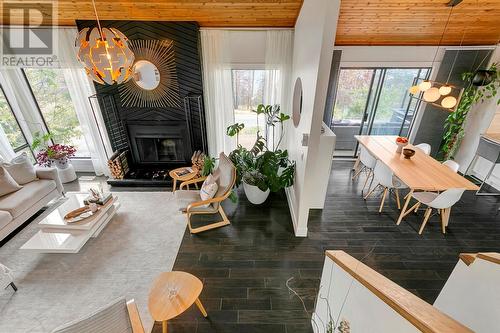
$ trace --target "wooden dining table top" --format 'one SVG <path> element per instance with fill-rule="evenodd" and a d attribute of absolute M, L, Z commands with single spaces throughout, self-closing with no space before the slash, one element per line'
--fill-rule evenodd
<path fill-rule="evenodd" d="M 452 188 L 463 188 L 467 190 L 477 190 L 479 187 L 468 180 L 414 146 L 409 144 L 404 148 L 410 148 L 415 150 L 415 154 L 411 159 L 407 159 L 401 154 L 396 152 L 397 148 L 396 140 L 397 136 L 356 135 L 355 138 L 375 157 L 392 170 L 394 174 L 410 188 L 414 190 L 437 191 L 442 191 Z"/>

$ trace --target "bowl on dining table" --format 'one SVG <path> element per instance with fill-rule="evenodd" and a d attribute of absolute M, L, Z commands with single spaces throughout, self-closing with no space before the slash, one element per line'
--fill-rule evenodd
<path fill-rule="evenodd" d="M 415 155 L 415 150 L 408 148 L 404 148 L 402 153 L 403 153 L 405 159 L 409 159 L 413 156 Z"/>

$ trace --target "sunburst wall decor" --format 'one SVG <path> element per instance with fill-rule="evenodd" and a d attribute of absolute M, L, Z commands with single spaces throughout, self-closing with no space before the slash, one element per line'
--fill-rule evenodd
<path fill-rule="evenodd" d="M 181 108 L 181 100 L 179 94 L 179 87 L 177 79 L 174 48 L 172 40 L 129 40 L 129 47 L 134 52 L 135 58 L 135 62 L 133 70 L 133 78 L 118 87 L 123 106 L 128 107 L 174 107 Z"/>

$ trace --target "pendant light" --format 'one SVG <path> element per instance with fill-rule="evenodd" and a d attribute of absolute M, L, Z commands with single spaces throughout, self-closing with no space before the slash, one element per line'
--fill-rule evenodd
<path fill-rule="evenodd" d="M 462 91 L 461 89 L 449 84 L 449 80 L 457 59 L 459 50 L 457 51 L 445 84 L 443 83 L 429 80 L 425 80 L 409 88 L 410 94 L 415 95 L 422 93 L 421 98 L 415 97 L 420 100 L 445 109 L 449 111 L 453 111 L 457 105 Z M 447 29 L 455 6 L 462 2 L 462 0 L 451 0 L 447 5 L 450 9 L 444 28 L 441 35 L 430 67 L 433 68 L 442 42 Z M 460 47 L 462 44 L 464 39 L 465 31 L 464 30 Z"/>
<path fill-rule="evenodd" d="M 128 45 L 128 40 L 126 36 L 118 30 L 114 28 L 102 28 L 97 13 L 95 2 L 92 0 L 93 7 L 98 27 L 82 29 L 77 36 L 75 44 L 79 49 L 77 55 L 78 60 L 83 64 L 89 77 L 96 82 L 109 85 L 122 83 L 128 80 L 132 75 L 132 66 L 134 62 L 134 55 Z"/>

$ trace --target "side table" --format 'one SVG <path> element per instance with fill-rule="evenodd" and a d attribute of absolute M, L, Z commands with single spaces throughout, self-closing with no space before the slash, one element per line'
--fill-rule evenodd
<path fill-rule="evenodd" d="M 148 306 L 150 313 L 155 321 L 162 321 L 162 332 L 167 333 L 167 321 L 177 316 L 185 311 L 195 303 L 204 317 L 209 316 L 198 298 L 203 288 L 203 284 L 198 278 L 191 274 L 179 271 L 161 273 L 155 280 L 149 294 Z"/>
<path fill-rule="evenodd" d="M 173 180 L 173 187 L 172 192 L 175 192 L 177 185 L 177 181 L 183 182 L 186 181 L 190 180 L 196 177 L 198 173 L 195 171 L 190 167 L 182 167 L 170 171 L 169 174 L 170 176 Z M 180 175 L 178 174 L 186 170 L 191 172 Z M 196 183 L 195 186 L 197 186 Z"/>

